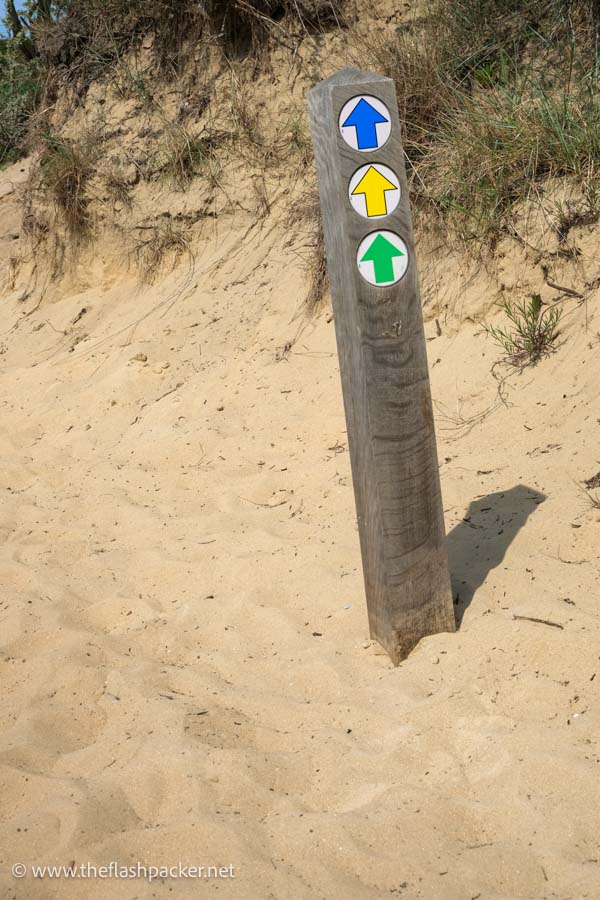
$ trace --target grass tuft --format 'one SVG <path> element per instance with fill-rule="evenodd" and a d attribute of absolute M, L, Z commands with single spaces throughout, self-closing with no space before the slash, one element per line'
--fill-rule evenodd
<path fill-rule="evenodd" d="M 396 80 L 404 130 L 405 147 L 411 167 L 413 196 L 421 208 L 434 209 L 444 226 L 449 223 L 461 239 L 478 245 L 494 243 L 509 230 L 517 203 L 539 195 L 548 176 L 573 177 L 597 202 L 600 191 L 600 98 L 598 87 L 600 64 L 597 0 L 434 0 L 427 16 L 400 31 L 395 39 L 376 48 L 380 67 Z"/>
<path fill-rule="evenodd" d="M 106 187 L 108 195 L 113 202 L 119 204 L 124 208 L 131 209 L 133 204 L 131 190 L 137 179 L 137 174 L 132 178 L 122 160 L 117 157 L 112 159 L 110 169 L 106 177 Z"/>
<path fill-rule="evenodd" d="M 132 254 L 137 268 L 143 281 L 150 284 L 154 282 L 163 267 L 167 257 L 171 256 L 173 269 L 182 255 L 191 253 L 189 242 L 184 233 L 183 228 L 168 219 L 152 226 L 146 226 L 140 229 L 142 233 L 134 239 L 133 252 Z"/>
<path fill-rule="evenodd" d="M 559 325 L 563 311 L 557 307 L 544 309 L 539 294 L 533 294 L 528 302 L 523 301 L 512 304 L 507 301 L 499 305 L 511 324 L 507 327 L 497 327 L 483 322 L 483 331 L 489 336 L 504 350 L 506 361 L 515 366 L 535 365 L 543 356 L 548 355 L 554 350 L 556 341 L 559 336 Z"/>
<path fill-rule="evenodd" d="M 180 190 L 184 190 L 197 174 L 202 174 L 213 187 L 217 185 L 221 171 L 221 164 L 217 150 L 225 143 L 229 136 L 226 132 L 206 128 L 196 134 L 191 133 L 182 125 L 171 125 L 167 132 L 163 148 L 159 152 L 157 163 L 158 171 L 170 180 Z"/>
<path fill-rule="evenodd" d="M 321 219 L 319 195 L 316 187 L 304 192 L 298 196 L 290 209 L 287 219 L 288 227 L 299 227 L 307 239 L 306 243 L 305 270 L 308 276 L 308 288 L 304 302 L 304 309 L 309 318 L 316 316 L 322 309 L 329 284 L 324 236 Z"/>
<path fill-rule="evenodd" d="M 329 285 L 325 247 L 323 230 L 319 221 L 312 249 L 309 265 L 310 282 L 305 301 L 306 314 L 311 318 L 315 316 L 321 311 Z"/>
<path fill-rule="evenodd" d="M 72 236 L 83 237 L 89 233 L 91 225 L 89 210 L 90 197 L 89 192 L 89 182 L 95 172 L 100 146 L 99 137 L 90 133 L 77 142 L 52 133 L 44 134 L 42 149 L 39 161 L 39 177 L 42 191 L 47 194 L 63 216 L 67 227 Z"/>

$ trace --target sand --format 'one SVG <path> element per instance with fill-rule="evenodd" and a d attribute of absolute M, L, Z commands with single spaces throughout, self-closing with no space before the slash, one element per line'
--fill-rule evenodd
<path fill-rule="evenodd" d="M 26 266 L 11 281 L 9 261 L 18 228 L 15 186 L 27 175 L 18 165 L 2 174 L 4 288 L 0 342 L 0 665 L 2 690 L 0 748 L 0 894 L 8 899 L 194 896 L 371 900 L 389 895 L 430 900 L 600 897 L 598 576 L 600 565 L 600 513 L 590 505 L 580 483 L 599 471 L 598 290 L 590 288 L 586 305 L 569 297 L 557 354 L 507 381 L 502 402 L 491 369 L 499 351 L 480 333 L 479 318 L 505 290 L 515 297 L 541 287 L 546 299 L 555 296 L 514 243 L 499 257 L 494 277 L 419 247 L 445 509 L 459 631 L 426 638 L 398 669 L 369 639 L 333 323 L 328 303 L 313 321 L 301 314 L 307 286 L 299 237 L 286 228 L 281 205 L 262 224 L 249 214 L 219 218 L 196 239 L 194 256 L 145 286 L 100 243 L 41 297 Z M 221 880 L 13 879 L 13 863 L 110 864 L 233 865 L 236 877 Z M 598 232 L 583 228 L 572 234 L 582 247 L 576 284 L 594 281 Z"/>

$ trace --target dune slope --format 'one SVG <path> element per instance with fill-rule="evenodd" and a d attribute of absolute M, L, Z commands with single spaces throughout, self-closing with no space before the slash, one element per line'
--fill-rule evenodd
<path fill-rule="evenodd" d="M 498 351 L 478 330 L 482 279 L 468 285 L 459 267 L 421 251 L 426 298 L 440 301 L 426 324 L 459 631 L 426 639 L 397 670 L 369 640 L 334 333 L 328 306 L 312 321 L 301 314 L 306 278 L 296 241 L 275 212 L 261 224 L 243 214 L 210 222 L 189 258 L 149 287 L 98 248 L 47 300 L 25 297 L 19 277 L 3 298 L 0 399 L 1 764 L 0 890 L 7 899 L 198 896 L 197 881 L 13 880 L 8 869 L 15 862 L 234 865 L 237 878 L 199 885 L 224 897 L 335 898 L 594 898 L 600 891 L 598 820 L 600 637 L 598 626 L 599 518 L 579 486 L 599 470 L 598 295 L 567 299 L 561 344 L 554 355 L 506 382 L 503 403 L 490 370 Z M 24 175 L 16 166 L 4 173 L 2 253 L 8 260 L 17 214 L 12 184 Z M 498 262 L 505 290 L 526 292 L 533 275 L 523 256 Z M 587 278 L 593 282 L 594 231 L 580 229 Z"/>

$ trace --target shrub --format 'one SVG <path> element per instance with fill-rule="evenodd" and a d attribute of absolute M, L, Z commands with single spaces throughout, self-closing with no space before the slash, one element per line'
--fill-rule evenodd
<path fill-rule="evenodd" d="M 40 73 L 37 61 L 27 59 L 22 52 L 21 46 L 23 39 L 22 36 L 16 38 L 0 40 L 0 166 L 14 161 L 24 154 L 29 117 L 35 108 L 40 92 Z"/>

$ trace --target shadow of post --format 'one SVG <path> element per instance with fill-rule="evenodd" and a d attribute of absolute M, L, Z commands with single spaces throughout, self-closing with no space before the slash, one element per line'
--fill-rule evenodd
<path fill-rule="evenodd" d="M 508 490 L 489 494 L 471 502 L 462 520 L 448 534 L 448 551 L 457 627 L 461 624 L 464 613 L 479 588 L 484 582 L 490 571 L 501 563 L 510 544 L 536 507 L 546 499 L 545 495 L 524 485 L 518 485 Z"/>

